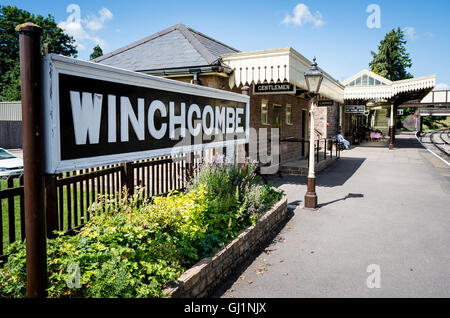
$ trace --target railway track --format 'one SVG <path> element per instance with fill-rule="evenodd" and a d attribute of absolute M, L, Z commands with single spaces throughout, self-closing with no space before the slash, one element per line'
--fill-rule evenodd
<path fill-rule="evenodd" d="M 450 129 L 444 129 L 442 130 L 432 131 L 426 133 L 420 137 L 420 141 L 431 151 L 438 156 L 442 158 L 447 162 L 450 158 Z"/>

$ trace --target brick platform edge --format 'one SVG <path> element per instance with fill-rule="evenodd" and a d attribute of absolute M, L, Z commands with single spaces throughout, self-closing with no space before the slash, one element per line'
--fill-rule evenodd
<path fill-rule="evenodd" d="M 239 266 L 254 252 L 258 250 L 272 238 L 272 232 L 277 229 L 288 218 L 287 199 L 283 198 L 271 209 L 262 215 L 257 221 L 255 225 L 248 228 L 242 232 L 231 242 L 227 246 L 220 250 L 212 257 L 208 257 L 203 259 L 180 276 L 177 281 L 163 291 L 168 297 L 175 298 L 202 298 L 207 297 L 213 292 L 215 288 L 226 280 L 234 271 Z"/>

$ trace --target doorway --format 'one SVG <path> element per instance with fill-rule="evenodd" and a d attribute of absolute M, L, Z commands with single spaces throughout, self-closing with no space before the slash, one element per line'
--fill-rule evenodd
<path fill-rule="evenodd" d="M 282 133 L 282 109 L 281 105 L 274 105 L 273 108 L 272 124 L 272 128 L 278 128 L 279 132 L 278 141 L 278 143 L 281 147 Z M 279 155 L 279 162 L 281 162 L 281 150 L 278 155 Z M 271 151 L 271 155 L 273 155 L 272 153 Z"/>
<path fill-rule="evenodd" d="M 280 138 L 281 136 L 282 116 L 282 107 L 279 105 L 274 105 L 272 121 L 272 128 L 279 128 L 280 130 Z"/>

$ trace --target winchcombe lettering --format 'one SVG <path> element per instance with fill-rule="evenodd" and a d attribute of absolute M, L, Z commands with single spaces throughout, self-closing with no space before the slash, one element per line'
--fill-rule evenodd
<path fill-rule="evenodd" d="M 208 136 L 215 134 L 226 134 L 243 133 L 245 121 L 244 114 L 244 108 L 238 107 L 204 105 L 180 103 L 169 101 L 167 105 L 159 100 L 154 100 L 146 104 L 144 98 L 139 98 L 135 101 L 136 105 L 126 95 L 118 98 L 114 95 L 102 96 L 104 94 L 70 91 L 70 101 L 72 112 L 74 136 L 76 145 L 98 144 L 103 137 L 108 143 L 129 142 L 132 133 L 139 141 L 143 141 L 149 134 L 152 139 L 164 139 L 177 140 L 186 137 L 187 132 L 191 136 L 197 136 L 202 133 Z M 104 103 L 107 114 L 107 120 L 102 121 L 102 113 Z M 102 125 L 107 125 L 107 135 L 101 136 Z M 179 137 L 175 132 L 180 127 Z"/>

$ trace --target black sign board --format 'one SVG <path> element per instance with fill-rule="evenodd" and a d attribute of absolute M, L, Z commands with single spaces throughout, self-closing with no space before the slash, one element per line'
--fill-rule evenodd
<path fill-rule="evenodd" d="M 295 85 L 288 83 L 264 83 L 262 84 L 255 84 L 254 87 L 254 94 L 287 94 L 296 93 L 296 89 Z"/>
<path fill-rule="evenodd" d="M 345 113 L 358 114 L 364 114 L 365 112 L 365 105 L 345 105 L 344 111 Z"/>
<path fill-rule="evenodd" d="M 319 100 L 318 102 L 318 106 L 332 106 L 334 105 L 334 101 L 332 100 Z"/>
<path fill-rule="evenodd" d="M 54 55 L 48 55 L 44 62 L 46 78 L 44 84 L 45 131 L 46 145 L 46 173 L 54 173 L 122 162 L 131 161 L 230 145 L 247 143 L 249 130 L 249 97 L 224 91 L 164 79 Z"/>

